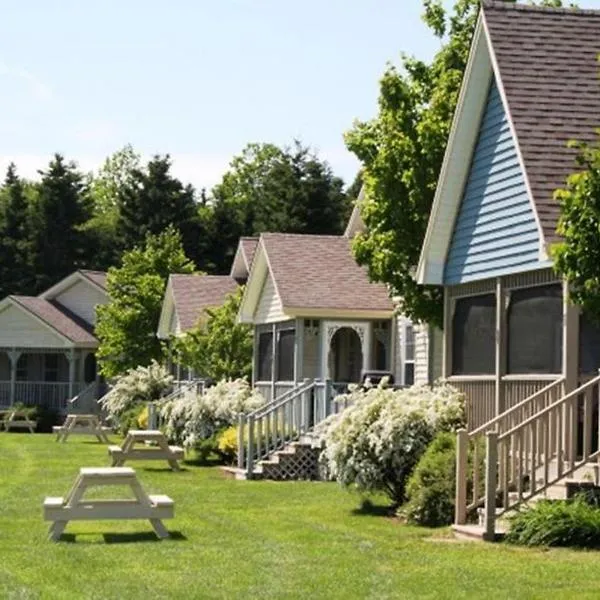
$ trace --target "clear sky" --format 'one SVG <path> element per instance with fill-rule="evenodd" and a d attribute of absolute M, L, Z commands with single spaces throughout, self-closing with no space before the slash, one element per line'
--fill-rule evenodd
<path fill-rule="evenodd" d="M 0 0 L 0 170 L 13 159 L 22 175 L 33 176 L 58 150 L 87 170 L 97 167 L 107 155 L 129 142 L 146 157 L 154 153 L 171 153 L 176 175 L 198 187 L 216 184 L 232 159 L 249 141 L 285 144 L 296 138 L 314 147 L 349 184 L 359 164 L 345 148 L 342 136 L 356 118 L 367 119 L 376 113 L 378 82 L 388 60 L 397 61 L 402 51 L 428 59 L 439 45 L 420 20 L 421 0 L 19 0 Z M 582 6 L 600 5 L 600 0 L 587 0 Z"/>

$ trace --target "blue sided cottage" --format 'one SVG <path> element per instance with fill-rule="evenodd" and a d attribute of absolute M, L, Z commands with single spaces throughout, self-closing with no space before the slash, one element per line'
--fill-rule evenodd
<path fill-rule="evenodd" d="M 600 119 L 600 11 L 545 8 L 501 2 L 484 2 L 480 13 L 417 272 L 418 283 L 445 286 L 443 361 L 443 377 L 467 394 L 469 432 L 459 436 L 459 475 L 465 474 L 467 444 L 482 436 L 488 439 L 486 471 L 489 478 L 487 511 L 481 519 L 487 536 L 493 537 L 494 493 L 503 496 L 503 511 L 575 474 L 600 455 L 598 443 L 598 369 L 600 365 L 600 331 L 567 300 L 567 285 L 553 273 L 549 249 L 558 240 L 556 228 L 560 210 L 552 195 L 577 168 L 574 150 L 567 147 L 568 140 L 595 141 Z M 466 476 L 457 497 L 457 523 L 463 524 L 469 511 L 484 505 L 484 497 L 466 498 Z"/>

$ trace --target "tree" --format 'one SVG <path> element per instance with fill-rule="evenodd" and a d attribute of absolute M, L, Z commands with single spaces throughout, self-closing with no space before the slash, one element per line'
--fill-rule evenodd
<path fill-rule="evenodd" d="M 290 147 L 280 148 L 272 144 L 249 144 L 232 162 L 229 170 L 218 185 L 213 189 L 212 208 L 212 235 L 218 238 L 212 245 L 212 253 L 207 257 L 214 272 L 223 273 L 229 269 L 240 236 L 255 236 L 267 231 L 298 233 L 331 234 L 342 233 L 352 205 L 343 189 L 343 181 L 334 175 L 329 165 L 318 158 L 310 149 L 296 142 Z"/>
<path fill-rule="evenodd" d="M 31 262 L 31 234 L 29 208 L 30 201 L 27 183 L 17 176 L 15 163 L 11 163 L 8 167 L 0 198 L 0 298 L 10 294 L 25 294 L 29 293 L 33 285 L 35 278 Z"/>
<path fill-rule="evenodd" d="M 573 143 L 572 145 L 579 148 L 578 162 L 582 170 L 569 176 L 565 188 L 556 191 L 555 196 L 560 205 L 560 216 L 557 231 L 563 238 L 562 242 L 555 245 L 551 251 L 556 271 L 568 280 L 571 300 L 581 307 L 594 320 L 600 324 L 600 236 L 600 144 L 590 145 Z"/>
<path fill-rule="evenodd" d="M 60 154 L 55 154 L 46 171 L 40 171 L 42 178 L 37 187 L 37 197 L 32 206 L 32 241 L 33 263 L 36 274 L 35 288 L 37 292 L 49 286 L 78 268 L 92 266 L 91 251 L 86 233 L 81 228 L 91 215 L 91 205 L 88 188 L 81 174 L 74 163 L 67 163 Z"/>
<path fill-rule="evenodd" d="M 192 273 L 194 268 L 193 263 L 187 258 L 183 249 L 180 234 L 172 226 L 157 235 L 148 234 L 144 245 L 124 253 L 121 266 L 109 268 L 106 287 L 111 301 L 106 305 L 97 307 L 96 334 L 100 341 L 98 355 L 101 371 L 106 377 L 114 377 L 136 367 L 149 365 L 152 360 L 161 360 L 162 348 L 156 333 L 168 276 L 172 273 Z"/>
<path fill-rule="evenodd" d="M 170 225 L 181 233 L 183 245 L 187 254 L 194 257 L 197 253 L 198 224 L 197 207 L 195 201 L 194 190 L 191 185 L 185 186 L 170 174 L 171 160 L 169 156 L 164 156 L 155 156 L 143 169 L 138 167 L 132 169 L 128 180 L 118 186 L 118 206 L 119 210 L 117 228 L 124 248 L 129 249 L 143 242 L 148 234 L 157 235 Z"/>
<path fill-rule="evenodd" d="M 346 136 L 347 147 L 362 161 L 365 197 L 361 205 L 361 215 L 368 231 L 356 236 L 353 249 L 357 262 L 367 266 L 371 279 L 389 284 L 394 295 L 400 297 L 402 311 L 414 320 L 442 324 L 442 293 L 438 287 L 416 285 L 413 274 L 418 262 L 459 92 L 469 53 L 471 40 L 479 8 L 479 0 L 457 0 L 451 13 L 446 12 L 440 0 L 424 0 L 424 22 L 443 44 L 430 63 L 403 55 L 400 69 L 389 65 L 380 82 L 379 114 L 370 122 L 357 122 Z M 557 0 L 547 0 L 544 5 L 555 5 Z"/>
<path fill-rule="evenodd" d="M 207 310 L 205 315 L 193 329 L 180 338 L 174 339 L 172 347 L 174 355 L 179 363 L 194 370 L 198 374 L 215 380 L 250 377 L 252 370 L 253 337 L 251 326 L 236 322 L 243 293 L 243 288 L 228 296 L 222 307 Z"/>

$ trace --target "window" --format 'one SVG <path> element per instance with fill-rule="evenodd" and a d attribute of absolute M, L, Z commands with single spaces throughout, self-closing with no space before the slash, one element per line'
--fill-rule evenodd
<path fill-rule="evenodd" d="M 295 345 L 295 329 L 289 329 L 278 332 L 277 363 L 277 381 L 294 381 L 294 367 Z"/>
<path fill-rule="evenodd" d="M 562 290 L 560 285 L 552 285 L 512 291 L 508 313 L 508 360 L 507 369 L 510 374 L 545 373 L 562 373 L 562 319 L 563 313 Z"/>
<path fill-rule="evenodd" d="M 579 329 L 580 327 L 579 342 L 579 369 L 580 373 L 589 374 L 597 374 L 600 367 L 600 326 L 583 313 L 580 317 Z"/>
<path fill-rule="evenodd" d="M 264 332 L 259 334 L 258 345 L 257 381 L 270 381 L 272 377 L 272 360 L 273 340 L 273 336 L 272 332 Z"/>
<path fill-rule="evenodd" d="M 409 386 L 414 384 L 414 367 L 415 345 L 415 338 L 413 325 L 410 323 L 405 324 L 403 340 L 404 350 L 403 379 L 403 384 Z"/>
<path fill-rule="evenodd" d="M 44 381 L 49 382 L 54 382 L 58 381 L 59 361 L 59 356 L 56 354 L 45 354 L 44 357 Z"/>
<path fill-rule="evenodd" d="M 28 354 L 21 354 L 17 362 L 16 373 L 16 379 L 19 381 L 26 381 L 28 378 Z"/>
<path fill-rule="evenodd" d="M 490 375 L 495 373 L 495 337 L 496 303 L 494 293 L 475 297 L 458 299 L 456 302 L 453 320 L 452 341 L 452 375 Z"/>

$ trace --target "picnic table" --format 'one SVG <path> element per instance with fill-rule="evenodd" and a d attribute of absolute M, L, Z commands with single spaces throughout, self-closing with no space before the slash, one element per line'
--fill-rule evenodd
<path fill-rule="evenodd" d="M 49 538 L 54 541 L 58 541 L 69 521 L 76 520 L 121 520 L 148 519 L 159 539 L 166 538 L 170 535 L 161 520 L 174 517 L 174 501 L 166 495 L 148 495 L 140 484 L 133 469 L 128 467 L 105 467 L 101 468 L 82 468 L 67 497 L 46 497 L 43 506 L 44 521 L 52 521 L 49 530 Z M 131 499 L 94 499 L 86 500 L 82 497 L 90 487 L 116 486 L 129 486 L 135 497 Z"/>
<path fill-rule="evenodd" d="M 169 446 L 166 438 L 160 430 L 129 430 L 122 446 L 112 445 L 108 446 L 108 452 L 112 459 L 112 466 L 122 466 L 127 460 L 166 460 L 173 471 L 181 470 L 177 461 L 184 459 L 184 450 L 177 446 Z M 140 448 L 139 444 L 144 444 Z"/>
<path fill-rule="evenodd" d="M 29 418 L 29 413 L 21 410 L 13 410 L 7 412 L 7 417 L 5 414 L 4 419 L 0 419 L 0 431 L 3 425 L 7 433 L 11 429 L 28 429 L 30 433 L 34 433 L 37 423 L 36 421 Z"/>
<path fill-rule="evenodd" d="M 62 426 L 53 426 L 53 432 L 57 434 L 56 441 L 66 442 L 69 436 L 73 434 L 86 435 L 93 435 L 101 442 L 108 444 L 107 432 L 111 432 L 111 428 L 102 426 L 97 415 L 93 414 L 68 414 Z"/>

